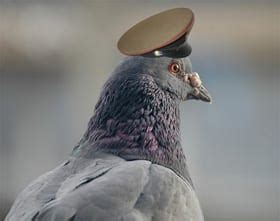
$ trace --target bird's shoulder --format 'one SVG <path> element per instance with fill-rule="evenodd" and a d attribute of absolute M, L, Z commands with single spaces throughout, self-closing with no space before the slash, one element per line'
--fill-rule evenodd
<path fill-rule="evenodd" d="M 59 188 L 62 181 L 68 176 L 67 172 L 63 168 L 68 162 L 68 161 L 50 171 L 40 176 L 32 182 L 24 189 L 21 192 L 17 197 L 10 210 L 5 220 L 30 220 L 44 204 L 46 204 L 54 199 L 57 191 Z"/>
<path fill-rule="evenodd" d="M 29 203 L 34 203 L 36 198 L 38 206 L 30 205 L 29 208 L 37 208 L 30 213 L 27 219 L 22 219 L 20 211 L 28 211 L 27 205 L 21 209 L 17 206 L 18 212 L 14 207 L 14 213 L 17 213 L 21 220 L 78 220 L 125 220 L 129 221 L 138 220 L 200 220 L 200 207 L 194 192 L 189 184 L 169 169 L 159 165 L 153 164 L 149 161 L 142 160 L 126 161 L 118 157 L 109 155 L 94 159 L 76 159 L 71 161 L 67 164 L 62 165 L 53 171 L 40 178 L 35 183 L 30 185 L 19 198 L 17 204 Z"/>

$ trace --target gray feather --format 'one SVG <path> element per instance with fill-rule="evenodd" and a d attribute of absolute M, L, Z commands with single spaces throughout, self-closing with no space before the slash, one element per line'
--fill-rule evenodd
<path fill-rule="evenodd" d="M 94 220 L 113 221 L 136 221 L 145 220 L 150 221 L 179 220 L 202 220 L 200 208 L 195 194 L 190 185 L 171 170 L 144 160 L 127 161 L 112 155 L 104 154 L 94 159 L 86 159 L 82 158 L 72 159 L 68 165 L 59 167 L 40 178 L 32 184 L 20 195 L 6 219 L 10 221 L 22 220 L 51 221 L 65 220 L 80 221 Z M 55 196 L 52 201 L 47 201 L 49 195 Z"/>

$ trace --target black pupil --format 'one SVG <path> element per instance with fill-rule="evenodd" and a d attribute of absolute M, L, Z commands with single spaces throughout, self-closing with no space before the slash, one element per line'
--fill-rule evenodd
<path fill-rule="evenodd" d="M 180 69 L 179 68 L 177 64 L 174 64 L 173 67 L 173 71 L 176 72 Z"/>

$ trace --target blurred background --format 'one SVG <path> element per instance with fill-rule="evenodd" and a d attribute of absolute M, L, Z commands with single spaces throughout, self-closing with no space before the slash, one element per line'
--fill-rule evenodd
<path fill-rule="evenodd" d="M 280 35 L 280 1 L 264 0 L 225 0 L 221 1 L 197 0 L 161 0 L 147 1 L 105 0 L 99 1 L 43 0 L 0 0 L 0 168 L 0 221 L 4 217 L 16 196 L 24 187 L 39 175 L 55 167 L 67 157 L 84 132 L 103 84 L 116 65 L 120 62 L 123 57 L 116 48 L 116 42 L 123 32 L 142 19 L 166 9 L 177 7 L 191 7 L 195 13 L 196 20 L 190 39 L 193 50 L 191 57 L 194 70 L 199 73 L 214 99 L 211 105 L 194 101 L 183 103 L 181 107 L 183 144 L 188 157 L 190 170 L 205 214 L 206 221 L 280 221 L 280 113 L 280 79 L 279 75 Z"/>

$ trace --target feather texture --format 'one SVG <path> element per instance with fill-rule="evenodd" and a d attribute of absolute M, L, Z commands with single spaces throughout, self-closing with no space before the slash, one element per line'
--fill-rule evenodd
<path fill-rule="evenodd" d="M 62 221 L 66 220 L 79 221 L 97 220 L 110 221 L 156 221 L 175 220 L 180 221 L 203 220 L 198 201 L 192 187 L 183 179 L 178 176 L 171 170 L 144 160 L 126 161 L 121 158 L 108 154 L 96 154 L 95 159 L 71 158 L 67 165 L 62 165 L 51 172 L 39 178 L 25 190 L 18 198 L 6 219 L 12 221 L 24 220 L 45 221 Z"/>

